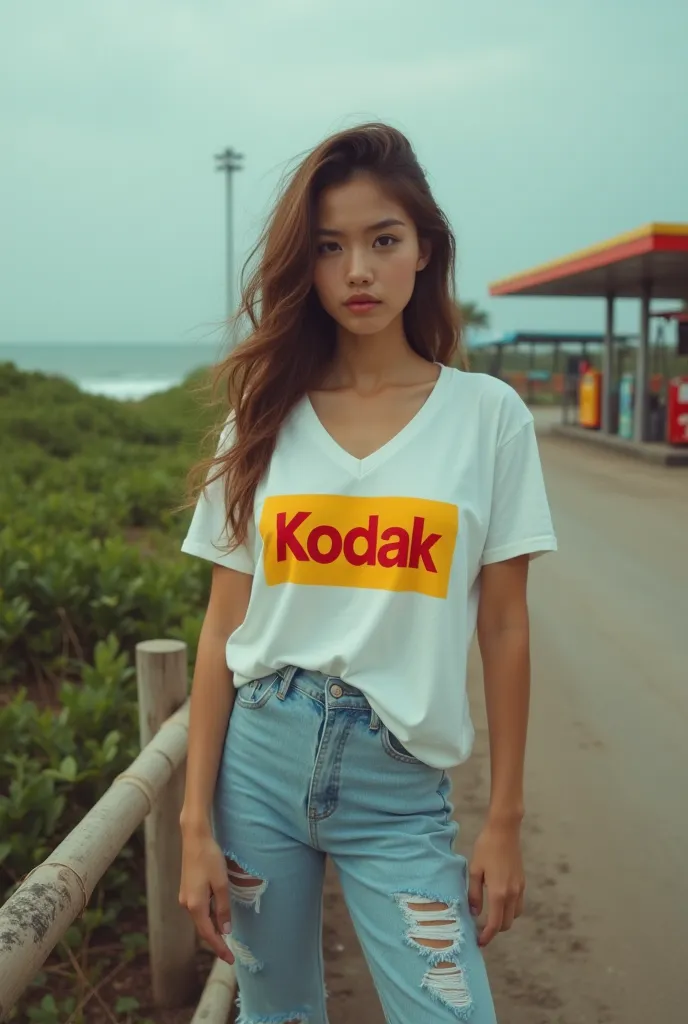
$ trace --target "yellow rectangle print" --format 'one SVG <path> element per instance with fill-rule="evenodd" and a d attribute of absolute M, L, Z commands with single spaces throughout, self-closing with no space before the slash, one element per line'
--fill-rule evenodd
<path fill-rule="evenodd" d="M 301 585 L 377 589 L 400 592 L 416 592 L 438 598 L 446 598 L 460 515 L 456 505 L 432 500 L 402 497 L 359 497 L 314 494 L 304 495 L 270 496 L 265 500 L 259 527 L 263 542 L 264 574 L 269 587 L 290 582 Z"/>

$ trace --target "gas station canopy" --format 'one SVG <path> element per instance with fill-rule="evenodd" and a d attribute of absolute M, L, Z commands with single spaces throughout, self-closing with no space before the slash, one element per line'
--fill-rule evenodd
<path fill-rule="evenodd" d="M 688 223 L 651 223 L 635 230 L 509 277 L 493 282 L 490 286 L 491 296 L 558 296 L 640 298 L 649 290 L 653 298 L 688 299 Z"/>
<path fill-rule="evenodd" d="M 492 283 L 489 290 L 492 296 L 600 297 L 606 299 L 605 340 L 603 354 L 602 431 L 609 434 L 612 430 L 614 319 L 615 300 L 619 298 L 639 298 L 641 302 L 639 339 L 636 367 L 634 438 L 638 443 L 648 440 L 649 392 L 648 388 L 649 332 L 652 299 L 688 300 L 688 223 L 651 223 L 635 230 L 561 258 Z"/>

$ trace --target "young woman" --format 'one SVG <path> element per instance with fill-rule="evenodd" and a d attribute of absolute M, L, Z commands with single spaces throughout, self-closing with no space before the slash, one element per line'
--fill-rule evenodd
<path fill-rule="evenodd" d="M 453 294 L 454 240 L 406 137 L 384 124 L 368 124 L 330 137 L 303 160 L 280 197 L 259 245 L 260 261 L 244 292 L 242 307 L 253 331 L 218 370 L 228 376 L 229 416 L 215 457 L 197 467 L 204 482 L 182 550 L 214 562 L 210 597 L 200 637 L 192 690 L 180 898 L 211 948 L 236 966 L 244 1024 L 327 1024 L 321 941 L 323 864 L 331 856 L 386 1015 L 391 1024 L 468 1020 L 480 1024 L 496 1021 L 481 950 L 522 912 L 524 881 L 520 848 L 524 758 L 529 698 L 529 637 L 526 588 L 529 557 L 556 547 L 530 411 L 510 387 L 492 377 L 451 369 L 460 334 Z M 486 819 L 469 864 L 452 848 L 456 837 L 447 772 L 468 759 L 474 737 L 466 694 L 467 652 L 476 627 L 483 661 L 491 756 L 491 793 Z M 479 926 L 485 886 L 489 910 Z"/>

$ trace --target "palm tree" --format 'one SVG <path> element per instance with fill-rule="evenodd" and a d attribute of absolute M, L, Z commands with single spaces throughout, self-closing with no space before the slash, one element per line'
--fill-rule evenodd
<path fill-rule="evenodd" d="M 484 310 L 480 308 L 475 301 L 459 302 L 459 306 L 462 322 L 465 327 L 480 330 L 485 329 L 489 327 L 489 314 Z"/>
<path fill-rule="evenodd" d="M 475 332 L 479 332 L 489 327 L 489 314 L 478 306 L 477 302 L 470 301 L 466 302 L 456 302 L 459 314 L 463 337 L 463 344 L 455 356 L 452 365 L 465 370 L 470 368 L 470 361 L 468 352 L 469 334 Z"/>

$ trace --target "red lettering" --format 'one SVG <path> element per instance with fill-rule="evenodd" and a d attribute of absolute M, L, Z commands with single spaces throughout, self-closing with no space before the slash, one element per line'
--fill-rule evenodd
<path fill-rule="evenodd" d="M 348 531 L 344 538 L 343 548 L 344 556 L 350 564 L 361 566 L 365 564 L 375 565 L 376 559 L 377 538 L 379 515 L 370 515 L 368 527 L 355 527 Z M 365 550 L 359 554 L 355 549 L 355 542 L 360 538 L 364 539 L 366 543 Z"/>
<path fill-rule="evenodd" d="M 379 514 L 369 514 L 367 526 L 355 526 L 343 536 L 333 525 L 322 524 L 314 526 L 304 539 L 305 545 L 297 538 L 297 532 L 312 513 L 307 511 L 298 511 L 287 520 L 287 513 L 281 512 L 276 514 L 276 553 L 278 562 L 284 562 L 290 557 L 300 562 L 312 561 L 324 565 L 333 563 L 342 555 L 352 566 L 379 565 L 386 568 L 421 568 L 434 574 L 438 571 L 433 560 L 432 549 L 441 538 L 441 534 L 431 532 L 425 535 L 426 519 L 415 515 L 411 533 L 400 526 L 386 528 L 379 536 L 380 543 L 378 548 Z M 359 540 L 364 541 L 363 545 L 356 546 Z"/>
<path fill-rule="evenodd" d="M 308 557 L 301 543 L 297 540 L 295 535 L 296 531 L 311 514 L 310 512 L 297 512 L 287 524 L 286 513 L 277 513 L 276 520 L 277 562 L 286 561 L 288 551 L 299 561 L 307 561 Z"/>
<path fill-rule="evenodd" d="M 307 539 L 307 545 L 308 553 L 313 561 L 322 564 L 328 564 L 333 562 L 338 558 L 342 551 L 342 537 L 338 530 L 332 526 L 320 525 L 311 530 Z M 330 549 L 326 552 L 322 552 L 319 547 L 319 541 L 321 537 L 325 537 L 329 539 L 331 543 Z"/>
<path fill-rule="evenodd" d="M 384 530 L 381 535 L 381 539 L 390 542 L 381 545 L 378 552 L 378 563 L 384 567 L 404 567 L 408 566 L 409 550 L 409 533 L 401 527 L 391 527 Z"/>
<path fill-rule="evenodd" d="M 410 568 L 418 568 L 421 560 L 425 569 L 436 574 L 437 570 L 430 553 L 430 549 L 441 539 L 441 535 L 431 533 L 423 539 L 423 532 L 426 520 L 422 517 L 414 517 L 409 564 Z"/>

